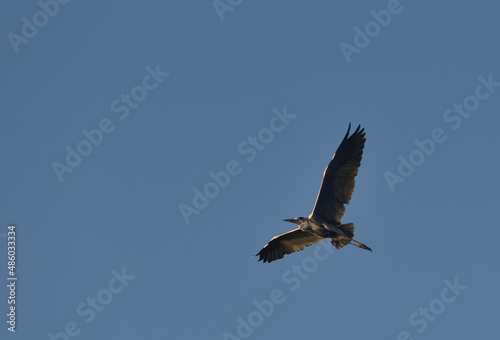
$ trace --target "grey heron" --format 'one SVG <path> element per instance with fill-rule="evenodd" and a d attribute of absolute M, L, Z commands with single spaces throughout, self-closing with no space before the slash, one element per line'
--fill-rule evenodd
<path fill-rule="evenodd" d="M 283 258 L 287 254 L 303 250 L 305 246 L 310 246 L 326 238 L 330 238 L 332 245 L 340 249 L 349 243 L 363 249 L 372 250 L 367 246 L 353 239 L 354 233 L 354 223 L 341 224 L 341 219 L 345 211 L 345 204 L 349 203 L 354 189 L 355 179 L 361 162 L 365 140 L 365 133 L 360 124 L 353 134 L 349 136 L 351 125 L 350 123 L 345 136 L 325 170 L 319 192 L 312 212 L 307 218 L 299 217 L 283 220 L 298 225 L 298 228 L 274 237 L 255 255 L 259 257 L 259 261 L 270 262 Z"/>

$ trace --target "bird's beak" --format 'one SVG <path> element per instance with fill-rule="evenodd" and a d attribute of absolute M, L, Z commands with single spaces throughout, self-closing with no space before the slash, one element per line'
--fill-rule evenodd
<path fill-rule="evenodd" d="M 295 223 L 296 225 L 296 220 L 294 219 L 285 219 L 282 221 L 290 222 L 291 223 Z"/>

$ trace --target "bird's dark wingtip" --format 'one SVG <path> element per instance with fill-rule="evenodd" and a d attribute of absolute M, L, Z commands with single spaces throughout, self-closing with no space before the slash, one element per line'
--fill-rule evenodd
<path fill-rule="evenodd" d="M 363 133 L 364 132 L 364 128 L 361 128 L 361 124 L 358 124 L 358 125 L 356 129 L 353 133 L 353 135 L 360 133 Z M 349 121 L 348 129 L 346 135 L 346 137 L 349 137 L 350 132 L 351 128 L 351 124 Z"/>
<path fill-rule="evenodd" d="M 348 129 L 345 136 L 343 141 L 348 139 L 349 137 L 351 127 L 351 123 L 349 123 Z"/>
<path fill-rule="evenodd" d="M 259 257 L 258 261 L 262 261 L 263 259 L 263 258 L 260 252 L 254 255 L 250 255 L 253 257 Z"/>

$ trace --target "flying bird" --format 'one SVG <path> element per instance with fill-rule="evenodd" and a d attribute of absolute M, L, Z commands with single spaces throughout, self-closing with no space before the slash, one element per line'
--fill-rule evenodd
<path fill-rule="evenodd" d="M 353 239 L 354 233 L 354 223 L 341 224 L 341 219 L 345 211 L 345 204 L 349 203 L 354 189 L 355 179 L 361 162 L 365 140 L 365 133 L 360 124 L 353 134 L 349 136 L 351 125 L 350 123 L 346 135 L 326 168 L 324 172 L 321 186 L 312 212 L 307 218 L 299 217 L 283 220 L 298 225 L 298 228 L 272 238 L 258 253 L 259 261 L 270 262 L 283 258 L 287 254 L 303 250 L 305 246 L 310 246 L 326 238 L 330 238 L 332 245 L 340 249 L 349 243 L 363 249 L 372 250 L 367 246 Z"/>

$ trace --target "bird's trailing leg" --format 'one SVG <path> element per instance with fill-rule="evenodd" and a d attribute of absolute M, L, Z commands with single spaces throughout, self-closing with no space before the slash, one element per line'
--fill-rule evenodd
<path fill-rule="evenodd" d="M 357 241 L 353 239 L 351 239 L 351 241 L 350 245 L 351 244 L 359 248 L 364 249 L 371 251 L 372 251 L 371 248 L 370 248 L 364 244 Z M 354 242 L 356 243 L 351 243 Z"/>

